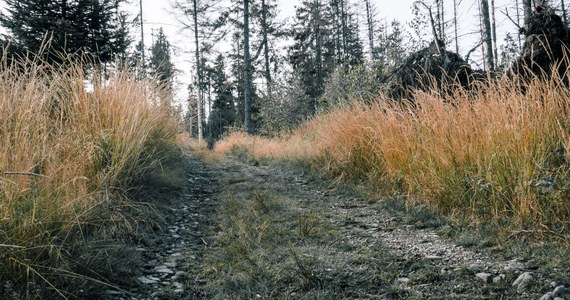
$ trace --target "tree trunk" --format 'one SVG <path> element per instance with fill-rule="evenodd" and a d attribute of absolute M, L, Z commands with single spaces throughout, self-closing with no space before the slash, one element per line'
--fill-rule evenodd
<path fill-rule="evenodd" d="M 456 53 L 459 53 L 458 38 L 458 22 L 457 18 L 458 16 L 457 11 L 458 5 L 457 0 L 454 0 L 453 3 L 453 13 L 454 31 L 455 48 Z"/>
<path fill-rule="evenodd" d="M 521 25 L 520 20 L 520 13 L 519 0 L 515 0 L 515 4 L 516 10 L 515 8 L 516 13 L 516 17 L 517 25 L 520 29 Z M 518 40 L 518 49 L 520 50 L 522 47 L 521 35 L 519 34 L 517 34 Z"/>
<path fill-rule="evenodd" d="M 435 0 L 436 12 L 435 18 L 436 24 L 437 34 L 439 39 L 444 40 L 444 32 L 443 22 L 444 24 L 443 17 L 443 9 L 442 0 Z"/>
<path fill-rule="evenodd" d="M 373 14 L 371 5 L 370 0 L 365 0 L 366 11 L 367 23 L 368 37 L 370 61 L 374 61 L 375 57 L 374 56 L 374 25 Z"/>
<path fill-rule="evenodd" d="M 342 40 L 342 51 L 343 55 L 342 59 L 342 63 L 344 63 L 348 60 L 347 57 L 348 50 L 347 35 L 347 21 L 346 4 L 346 0 L 341 0 L 340 5 L 341 3 L 341 16 Z"/>
<path fill-rule="evenodd" d="M 493 53 L 493 49 L 492 34 L 488 0 L 481 0 L 480 3 L 481 15 L 482 23 L 483 43 L 485 50 L 485 56 L 486 64 L 488 68 L 488 71 L 494 71 L 495 69 Z"/>
<path fill-rule="evenodd" d="M 265 75 L 267 91 L 267 96 L 271 98 L 272 90 L 272 80 L 270 70 L 270 63 L 268 43 L 268 36 L 267 29 L 268 31 L 267 18 L 267 11 L 266 0 L 262 0 L 262 18 L 261 20 L 263 40 L 264 54 L 265 71 Z"/>
<path fill-rule="evenodd" d="M 62 0 L 61 6 L 61 10 L 62 18 L 63 20 L 67 20 L 67 0 Z"/>
<path fill-rule="evenodd" d="M 565 26 L 568 26 L 567 15 L 565 5 L 565 1 L 563 0 L 561 0 L 561 5 L 562 15 Z"/>
<path fill-rule="evenodd" d="M 496 27 L 495 6 L 495 0 L 491 0 L 491 8 L 490 6 L 491 12 L 491 23 L 492 45 L 493 54 L 494 62 L 494 66 L 498 66 L 498 57 L 497 40 Z"/>
<path fill-rule="evenodd" d="M 524 16 L 525 20 L 525 22 L 529 19 L 532 14 L 532 0 L 522 0 Z"/>
<path fill-rule="evenodd" d="M 249 41 L 249 0 L 243 0 L 244 20 L 243 24 L 244 42 L 244 102 L 245 108 L 244 112 L 245 116 L 244 125 L 245 123 L 245 129 L 247 133 L 252 134 L 253 132 L 252 113 L 251 92 L 251 73 Z"/>
<path fill-rule="evenodd" d="M 195 48 L 196 69 L 197 75 L 196 73 L 197 79 L 197 94 L 198 126 L 198 138 L 201 142 L 203 138 L 203 129 L 202 122 L 203 124 L 202 103 L 202 77 L 200 56 L 199 39 L 198 31 L 197 4 L 197 0 L 193 0 L 193 16 L 194 26 Z"/>
<path fill-rule="evenodd" d="M 444 4 L 443 0 L 440 0 L 440 36 L 442 40 L 442 41 L 446 41 L 445 32 L 445 17 Z"/>
<path fill-rule="evenodd" d="M 140 19 L 141 39 L 141 51 L 142 67 L 142 71 L 144 75 L 145 71 L 145 58 L 144 39 L 144 29 L 143 10 L 143 0 L 140 0 L 139 4 L 140 8 Z M 193 0 L 195 1 L 197 0 Z"/>
<path fill-rule="evenodd" d="M 322 87 L 324 83 L 323 72 L 322 45 L 322 35 L 320 27 L 321 23 L 320 4 L 319 0 L 315 0 L 314 14 L 313 18 L 315 35 L 315 56 L 316 64 L 315 66 L 316 70 L 316 88 L 317 90 L 315 94 L 320 95 Z M 311 96 L 308 111 L 310 117 L 316 113 L 316 109 L 317 101 L 316 97 L 312 97 Z"/>

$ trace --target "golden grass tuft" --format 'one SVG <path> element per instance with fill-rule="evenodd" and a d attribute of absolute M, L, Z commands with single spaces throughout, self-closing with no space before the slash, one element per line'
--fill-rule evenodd
<path fill-rule="evenodd" d="M 131 73 L 120 71 L 112 72 L 106 80 L 96 74 L 87 79 L 82 65 L 52 66 L 24 60 L 0 66 L 0 265 L 3 271 L 0 279 L 27 280 L 40 268 L 57 268 L 60 264 L 65 242 L 73 232 L 80 232 L 80 228 L 97 207 L 113 201 L 112 193 L 128 188 L 131 180 L 145 172 L 146 168 L 156 160 L 156 155 L 162 146 L 175 143 L 175 138 L 178 128 L 169 108 L 161 102 L 161 91 L 149 81 L 137 81 Z M 88 81 L 95 82 L 92 88 L 85 88 Z"/>
<path fill-rule="evenodd" d="M 459 90 L 450 95 L 441 96 L 436 93 L 416 92 L 414 105 L 397 105 L 389 99 L 380 99 L 372 105 L 354 104 L 341 107 L 329 113 L 315 117 L 291 136 L 282 139 L 270 140 L 238 134 L 231 134 L 216 147 L 217 151 L 226 151 L 232 147 L 244 147 L 254 156 L 294 158 L 309 161 L 314 168 L 340 180 L 361 184 L 374 193 L 386 195 L 396 193 L 406 196 L 412 204 L 426 204 L 442 213 L 474 222 L 494 222 L 505 226 L 505 231 L 529 230 L 561 237 L 567 233 L 570 219 L 570 93 L 558 76 L 546 80 L 534 80 L 523 90 L 516 80 L 502 79 L 476 91 Z"/>
<path fill-rule="evenodd" d="M 235 152 L 244 151 L 250 154 L 257 159 L 285 159 L 296 160 L 306 158 L 309 154 L 309 149 L 311 146 L 311 139 L 305 136 L 301 135 L 286 136 L 278 138 L 269 138 L 258 136 L 249 135 L 240 131 L 234 131 L 229 134 L 223 139 L 217 142 L 214 147 L 214 153 L 221 154 L 225 154 Z"/>

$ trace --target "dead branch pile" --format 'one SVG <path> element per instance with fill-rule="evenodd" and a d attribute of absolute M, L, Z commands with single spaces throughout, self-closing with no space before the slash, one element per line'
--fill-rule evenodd
<path fill-rule="evenodd" d="M 445 50 L 443 42 L 432 42 L 430 46 L 416 52 L 411 55 L 395 70 L 390 75 L 386 80 L 385 95 L 393 99 L 411 99 L 414 90 L 433 91 L 434 87 L 438 88 L 438 92 L 445 92 L 453 90 L 453 86 L 469 87 L 476 78 L 483 78 L 480 72 L 473 71 L 469 64 L 464 61 L 458 54 Z"/>
<path fill-rule="evenodd" d="M 525 36 L 525 41 L 519 58 L 515 61 L 510 69 L 510 75 L 520 76 L 523 79 L 529 79 L 535 76 L 548 77 L 558 72 L 559 75 L 563 75 L 568 65 L 568 61 L 564 59 L 567 45 L 570 45 L 568 30 L 562 21 L 561 17 L 546 9 L 539 7 L 525 23 L 525 27 L 520 30 Z"/>

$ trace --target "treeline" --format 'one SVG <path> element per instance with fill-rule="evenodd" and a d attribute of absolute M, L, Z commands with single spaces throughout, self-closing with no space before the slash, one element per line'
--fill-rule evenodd
<path fill-rule="evenodd" d="M 450 1 L 436 0 L 415 1 L 411 7 L 414 17 L 410 23 L 403 24 L 396 20 L 389 22 L 380 18 L 383 9 L 370 0 L 302 0 L 295 8 L 295 16 L 290 19 L 281 18 L 277 0 L 220 1 L 178 0 L 175 7 L 187 17 L 187 26 L 194 35 L 196 68 L 193 72 L 194 82 L 189 88 L 187 125 L 195 137 L 218 139 L 231 127 L 243 128 L 248 117 L 249 103 L 254 132 L 271 133 L 292 128 L 321 110 L 352 98 L 366 100 L 377 95 L 387 74 L 399 65 L 407 55 L 425 47 L 436 38 L 442 41 L 448 50 L 457 52 L 468 62 L 474 62 L 483 69 L 493 71 L 505 69 L 515 60 L 521 49 L 521 30 L 535 7 L 539 6 L 558 12 L 566 22 L 566 7 L 564 1 L 543 1 L 519 0 L 498 8 L 494 0 L 481 0 L 474 6 L 459 0 Z M 496 19 L 499 13 L 513 24 L 513 32 L 506 34 L 503 41 L 498 41 Z M 464 20 L 467 9 L 470 15 L 480 17 L 479 27 L 467 29 Z M 244 4 L 248 4 L 248 14 L 244 14 Z M 466 38 L 461 32 L 473 32 Z M 244 80 L 251 75 L 252 81 Z"/>
<path fill-rule="evenodd" d="M 175 69 L 172 63 L 170 45 L 161 27 L 154 36 L 152 45 L 146 50 L 140 42 L 134 47 L 131 32 L 141 16 L 134 18 L 125 11 L 126 0 L 6 0 L 6 10 L 0 16 L 0 25 L 8 30 L 8 35 L 3 36 L 0 40 L 5 55 L 10 59 L 33 55 L 43 63 L 52 64 L 66 63 L 72 60 L 84 61 L 85 57 L 94 63 L 91 69 L 118 68 L 128 68 L 139 71 L 140 76 L 153 75 L 166 89 L 172 89 L 172 85 Z M 145 61 L 143 51 L 151 54 Z"/>

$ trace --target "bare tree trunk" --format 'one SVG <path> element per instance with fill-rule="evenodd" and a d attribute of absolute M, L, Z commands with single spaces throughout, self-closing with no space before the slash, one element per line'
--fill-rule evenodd
<path fill-rule="evenodd" d="M 515 0 L 515 4 L 516 10 L 515 8 L 516 14 L 516 19 L 517 25 L 520 29 L 521 25 L 520 18 L 520 11 L 519 0 Z M 521 49 L 522 47 L 521 35 L 519 34 L 517 34 L 518 40 L 518 49 Z"/>
<path fill-rule="evenodd" d="M 343 64 L 347 59 L 348 48 L 347 43 L 347 23 L 346 4 L 346 0 L 340 0 L 341 6 L 341 16 L 342 38 L 342 49 L 343 55 L 342 60 Z"/>
<path fill-rule="evenodd" d="M 366 12 L 367 22 L 368 36 L 369 48 L 370 60 L 374 62 L 374 26 L 373 13 L 371 5 L 370 0 L 365 0 Z"/>
<path fill-rule="evenodd" d="M 561 0 L 561 3 L 562 15 L 565 26 L 568 26 L 567 15 L 565 5 L 565 1 L 563 0 Z"/>
<path fill-rule="evenodd" d="M 493 62 L 496 67 L 498 64 L 498 57 L 499 57 L 497 49 L 497 27 L 495 17 L 495 0 L 491 0 L 491 32 L 493 43 Z"/>
<path fill-rule="evenodd" d="M 529 19 L 532 14 L 532 7 L 533 1 L 531 0 L 522 0 L 525 22 Z"/>
<path fill-rule="evenodd" d="M 268 34 L 267 29 L 268 31 L 267 18 L 267 11 L 266 0 L 262 0 L 262 18 L 261 20 L 263 40 L 264 54 L 265 80 L 266 78 L 267 95 L 271 98 L 272 90 L 272 81 L 270 69 L 270 63 L 268 43 Z"/>
<path fill-rule="evenodd" d="M 251 99 L 251 70 L 249 42 L 249 0 L 243 0 L 244 18 L 243 26 L 244 38 L 244 93 L 245 115 L 245 126 L 246 132 L 250 134 L 253 133 L 252 114 L 251 110 L 252 106 Z"/>
<path fill-rule="evenodd" d="M 495 69 L 493 53 L 492 32 L 491 28 L 491 24 L 489 12 L 489 7 L 488 0 L 480 0 L 481 18 L 482 23 L 483 43 L 485 51 L 485 56 L 486 64 L 488 68 L 488 71 L 494 71 Z"/>
<path fill-rule="evenodd" d="M 455 52 L 458 53 L 459 53 L 458 39 L 458 22 L 457 18 L 458 16 L 457 11 L 458 5 L 457 0 L 454 0 L 453 3 L 453 14 L 454 32 L 455 48 Z"/>
<path fill-rule="evenodd" d="M 440 4 L 440 21 L 439 19 L 440 25 L 440 39 L 441 37 L 442 41 L 446 41 L 446 36 L 445 29 L 446 31 L 445 24 L 445 19 L 444 2 L 443 0 L 439 0 Z"/>
<path fill-rule="evenodd" d="M 196 70 L 197 74 L 197 94 L 198 126 L 198 138 L 200 142 L 203 138 L 203 129 L 202 122 L 203 124 L 202 97 L 202 77 L 200 57 L 199 37 L 198 32 L 198 23 L 197 0 L 193 0 L 193 17 L 194 25 L 195 47 Z"/>
<path fill-rule="evenodd" d="M 139 4 L 140 12 L 140 19 L 141 39 L 141 49 L 142 67 L 142 71 L 144 75 L 145 62 L 145 58 L 144 39 L 144 29 L 143 10 L 143 2 L 144 1 L 140 0 Z"/>
<path fill-rule="evenodd" d="M 316 78 L 317 87 L 319 90 L 317 94 L 320 94 L 320 90 L 324 84 L 322 50 L 322 33 L 320 27 L 321 23 L 320 0 L 315 0 L 315 8 L 313 20 L 315 28 L 314 27 L 315 35 L 315 40 Z M 311 116 L 316 113 L 317 99 L 311 97 L 309 105 L 309 115 Z"/>

